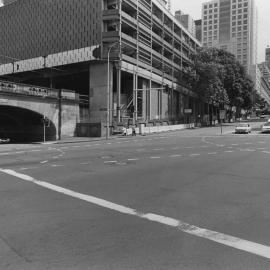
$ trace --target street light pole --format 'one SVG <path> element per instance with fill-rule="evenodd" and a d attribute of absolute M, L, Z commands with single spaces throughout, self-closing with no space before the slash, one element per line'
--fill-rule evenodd
<path fill-rule="evenodd" d="M 120 43 L 118 41 L 114 43 L 109 47 L 107 55 L 107 107 L 106 124 L 106 138 L 108 141 L 109 137 L 109 133 L 110 117 L 110 55 L 112 48 L 116 45 Z"/>

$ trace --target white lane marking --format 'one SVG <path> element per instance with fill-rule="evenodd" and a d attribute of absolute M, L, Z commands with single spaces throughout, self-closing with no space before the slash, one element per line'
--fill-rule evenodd
<path fill-rule="evenodd" d="M 88 165 L 92 163 L 93 162 L 84 162 L 79 164 L 83 165 Z"/>
<path fill-rule="evenodd" d="M 227 153 L 233 153 L 235 151 L 231 150 L 228 150 L 223 152 Z"/>
<path fill-rule="evenodd" d="M 162 157 L 155 156 L 151 156 L 150 159 L 160 159 Z"/>
<path fill-rule="evenodd" d="M 104 161 L 104 164 L 112 163 L 116 163 L 118 162 L 114 160 L 112 161 Z"/>
<path fill-rule="evenodd" d="M 197 153 L 193 154 L 188 155 L 192 157 L 195 156 L 200 156 L 200 154 L 195 154 Z"/>
<path fill-rule="evenodd" d="M 152 213 L 143 213 L 134 209 L 121 205 L 92 196 L 85 194 L 80 193 L 58 186 L 51 184 L 47 182 L 37 180 L 30 176 L 23 174 L 10 170 L 0 169 L 0 172 L 13 176 L 22 180 L 27 181 L 50 190 L 75 198 L 79 199 L 104 208 L 109 209 L 116 212 L 129 215 L 150 221 L 165 225 L 176 228 L 182 232 L 198 237 L 203 238 L 227 246 L 243 251 L 260 256 L 265 258 L 270 259 L 270 247 L 265 245 L 260 244 L 255 242 L 248 241 L 240 238 L 199 227 L 192 225 L 176 219 Z"/>
<path fill-rule="evenodd" d="M 65 165 L 52 164 L 51 167 L 63 167 Z"/>
<path fill-rule="evenodd" d="M 179 154 L 174 154 L 176 155 L 171 155 L 168 157 L 172 158 L 181 157 L 183 156 Z"/>
<path fill-rule="evenodd" d="M 255 148 L 258 150 L 263 150 L 267 148 L 265 148 Z"/>
<path fill-rule="evenodd" d="M 137 158 L 131 158 L 126 160 L 130 161 L 136 161 L 140 159 Z"/>
<path fill-rule="evenodd" d="M 24 171 L 27 170 L 37 169 L 40 167 L 31 167 L 25 168 L 27 167 L 23 167 L 18 170 Z"/>
<path fill-rule="evenodd" d="M 242 152 L 252 152 L 256 150 L 252 149 L 246 148 L 248 149 L 238 149 Z"/>
<path fill-rule="evenodd" d="M 262 151 L 263 153 L 270 154 L 270 152 L 268 151 Z"/>
<path fill-rule="evenodd" d="M 4 153 L 0 153 L 0 155 L 9 155 L 13 153 L 11 152 L 2 152 Z"/>
<path fill-rule="evenodd" d="M 111 143 L 106 143 L 107 145 L 111 145 Z"/>
<path fill-rule="evenodd" d="M 32 150 L 29 152 L 40 152 L 42 150 L 39 149 L 35 149 L 37 150 Z"/>
<path fill-rule="evenodd" d="M 153 151 L 160 151 L 165 149 L 163 148 L 155 148 L 157 149 L 153 149 Z"/>
<path fill-rule="evenodd" d="M 210 152 L 212 153 L 208 153 L 208 155 L 216 155 L 218 153 L 216 152 Z"/>
<path fill-rule="evenodd" d="M 48 160 L 46 160 L 39 163 L 44 164 L 48 162 Z"/>

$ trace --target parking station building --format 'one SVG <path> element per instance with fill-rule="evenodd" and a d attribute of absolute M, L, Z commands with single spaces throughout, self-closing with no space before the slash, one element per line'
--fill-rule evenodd
<path fill-rule="evenodd" d="M 200 42 L 193 37 L 167 9 L 165 0 L 60 0 L 56 1 L 46 0 L 18 0 L 0 9 L 0 79 L 52 88 L 74 90 L 80 97 L 80 112 L 76 119 L 77 123 L 94 125 L 106 122 L 107 111 L 110 111 L 110 125 L 114 127 L 131 123 L 143 123 L 147 125 L 184 123 L 188 121 L 195 121 L 195 116 L 203 113 L 203 109 L 192 92 L 186 87 L 185 77 L 191 62 L 191 56 L 200 46 Z M 187 116 L 186 111 L 192 112 Z"/>

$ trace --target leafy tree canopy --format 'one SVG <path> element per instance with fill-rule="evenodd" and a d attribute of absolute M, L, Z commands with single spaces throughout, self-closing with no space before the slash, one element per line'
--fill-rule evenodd
<path fill-rule="evenodd" d="M 252 95 L 254 86 L 244 67 L 238 62 L 233 54 L 223 50 L 215 48 L 201 48 L 197 53 L 193 55 L 193 63 L 190 74 L 190 84 L 193 91 L 197 93 L 199 97 L 210 103 L 229 104 L 229 105 L 248 109 L 251 107 Z"/>

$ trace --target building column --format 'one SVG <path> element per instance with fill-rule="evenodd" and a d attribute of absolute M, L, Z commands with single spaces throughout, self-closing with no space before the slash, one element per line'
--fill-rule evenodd
<path fill-rule="evenodd" d="M 117 68 L 117 122 L 118 124 L 121 123 L 121 69 L 119 68 Z"/>

